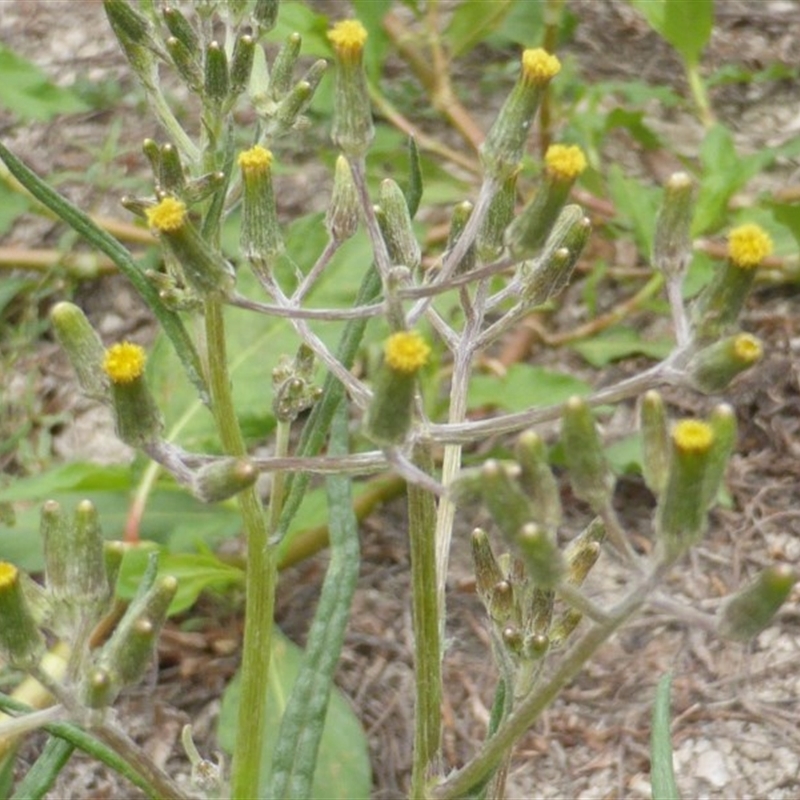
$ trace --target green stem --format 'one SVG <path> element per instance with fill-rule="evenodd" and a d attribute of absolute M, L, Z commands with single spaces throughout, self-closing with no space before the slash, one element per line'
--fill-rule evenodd
<path fill-rule="evenodd" d="M 239 494 L 238 499 L 247 541 L 248 553 L 245 582 L 247 599 L 241 677 L 241 695 L 238 718 L 237 739 L 232 778 L 232 796 L 239 798 L 257 798 L 260 778 L 262 741 L 266 715 L 267 679 L 270 661 L 276 575 L 276 564 L 273 550 L 268 547 L 268 532 L 262 508 L 255 489 L 251 488 Z M 234 408 L 228 371 L 224 322 L 221 303 L 210 299 L 205 303 L 205 329 L 208 354 L 208 369 L 213 411 L 224 450 L 228 455 L 242 456 L 247 453 Z"/>
<path fill-rule="evenodd" d="M 283 506 L 286 477 L 286 470 L 276 470 L 273 474 L 270 495 L 267 526 L 270 536 L 274 534 L 278 527 Z M 280 458 L 289 454 L 289 440 L 291 428 L 291 423 L 278 418 L 276 428 L 275 455 Z"/>
<path fill-rule="evenodd" d="M 500 765 L 506 754 L 546 708 L 556 699 L 567 683 L 577 675 L 586 663 L 610 636 L 635 613 L 639 610 L 661 578 L 664 571 L 664 567 L 658 567 L 609 612 L 607 623 L 595 625 L 581 637 L 565 655 L 555 674 L 546 682 L 519 703 L 501 725 L 494 736 L 487 740 L 482 748 L 469 763 L 436 786 L 427 795 L 428 800 L 454 800 L 467 795 Z"/>
<path fill-rule="evenodd" d="M 432 494 L 419 486 L 410 484 L 408 490 L 409 533 L 411 558 L 416 697 L 414 748 L 410 797 L 424 798 L 426 782 L 437 765 L 441 736 L 441 708 L 442 696 L 441 671 L 440 619 L 436 575 L 436 501 Z M 413 463 L 428 474 L 433 473 L 433 460 L 428 445 L 417 445 Z"/>
<path fill-rule="evenodd" d="M 686 65 L 686 74 L 692 96 L 697 108 L 698 116 L 701 122 L 706 129 L 710 128 L 714 125 L 715 120 L 706 88 L 699 71 L 698 65 Z"/>

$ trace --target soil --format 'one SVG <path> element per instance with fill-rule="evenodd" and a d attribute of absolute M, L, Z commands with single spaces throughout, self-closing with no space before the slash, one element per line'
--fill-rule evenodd
<path fill-rule="evenodd" d="M 652 609 L 611 639 L 517 746 L 509 773 L 509 798 L 650 798 L 648 736 L 656 682 L 667 670 L 672 672 L 673 741 L 678 782 L 683 797 L 792 799 L 800 795 L 800 596 L 797 590 L 770 627 L 747 646 L 723 642 L 679 617 Z M 742 325 L 765 341 L 765 360 L 724 395 L 737 409 L 741 437 L 728 474 L 729 508 L 715 511 L 707 538 L 684 569 L 675 571 L 666 588 L 671 598 L 708 613 L 767 562 L 800 562 L 800 469 L 798 465 L 800 302 L 795 284 L 779 282 L 755 290 Z M 57 83 L 117 81 L 122 90 L 118 108 L 18 127 L 1 118 L 3 139 L 41 174 L 89 170 L 113 128 L 116 153 L 97 182 L 68 180 L 59 188 L 87 209 L 124 219 L 116 186 L 146 176 L 139 142 L 158 131 L 130 91 L 132 79 L 108 31 L 100 3 L 41 0 L 4 0 L 0 16 L 0 41 L 41 66 Z M 369 737 L 376 800 L 406 797 L 411 763 L 413 674 L 408 558 L 403 503 L 397 500 L 367 519 L 362 528 L 362 569 L 336 682 L 350 699 Z M 192 616 L 204 624 L 192 633 L 173 622 L 163 636 L 157 669 L 143 688 L 125 694 L 118 711 L 125 727 L 171 771 L 185 780 L 187 769 L 177 737 L 184 722 L 191 721 L 200 752 L 213 754 L 220 692 L 237 668 L 240 615 L 206 599 Z M 450 769 L 464 762 L 484 738 L 496 676 L 483 608 L 475 594 L 466 533 L 480 520 L 465 512 L 460 517 L 448 587 L 448 649 L 445 659 L 444 756 Z M 587 80 L 637 78 L 686 92 L 679 61 L 629 5 L 619 0 L 568 3 L 577 24 L 563 54 Z M 795 66 L 800 56 L 800 6 L 791 0 L 717 2 L 716 28 L 703 65 L 706 73 L 733 63 L 754 70 L 776 62 Z M 68 369 L 54 345 L 43 335 L 3 391 L 32 380 L 43 404 L 71 420 L 53 433 L 52 457 L 112 462 L 129 456 L 115 442 L 108 417 L 79 398 Z M 711 95 L 715 112 L 732 130 L 743 153 L 798 136 L 797 82 L 777 80 L 720 87 Z M 678 155 L 693 157 L 703 129 L 686 110 L 654 108 L 651 123 L 675 145 L 669 152 L 641 153 L 620 130 L 609 134 L 602 158 L 655 183 L 680 165 Z M 154 332 L 145 308 L 118 275 L 78 285 L 77 298 L 105 338 L 147 341 Z M 289 636 L 302 644 L 324 573 L 326 554 L 320 554 L 285 573 L 279 593 L 278 623 Z M 76 756 L 49 798 L 131 798 L 139 796 L 107 770 Z M 616 504 L 627 528 L 635 532 L 637 547 L 649 548 L 652 498 L 638 478 L 624 476 L 617 485 Z M 64 229 L 49 220 L 27 216 L 5 243 L 20 246 L 55 245 Z M 603 558 L 586 590 L 599 600 L 615 590 L 626 577 L 613 558 Z M 547 318 L 548 330 L 556 334 L 577 324 L 581 282 L 569 290 L 559 312 Z M 566 348 L 547 348 L 528 336 L 524 358 L 586 369 Z M 283 187 L 291 206 L 304 209 L 321 176 L 297 172 Z M 784 161 L 747 189 L 772 192 L 789 187 L 799 165 Z M 673 391 L 665 393 L 675 415 L 704 414 L 716 400 Z M 619 267 L 642 269 L 630 247 L 600 236 L 599 251 Z M 636 362 L 590 374 L 597 386 L 611 383 L 646 363 Z M 608 422 L 609 438 L 631 427 L 632 408 L 625 404 Z M 34 760 L 42 740 L 32 736 L 20 754 L 19 773 Z M 663 326 L 663 319 L 640 313 L 631 323 L 644 328 Z M 576 522 L 585 514 L 564 483 L 563 492 Z M 601 303 L 608 308 L 621 299 L 622 287 L 611 285 Z M 467 60 L 466 73 L 481 64 Z"/>

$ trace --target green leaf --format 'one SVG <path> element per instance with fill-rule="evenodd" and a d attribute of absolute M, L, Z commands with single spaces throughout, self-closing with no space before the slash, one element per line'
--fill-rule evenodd
<path fill-rule="evenodd" d="M 383 25 L 383 19 L 390 9 L 392 4 L 392 0 L 350 0 L 356 18 L 364 25 L 368 33 L 364 56 L 365 68 L 370 82 L 377 84 L 381 76 L 384 62 L 391 49 L 390 41 Z"/>
<path fill-rule="evenodd" d="M 500 47 L 509 43 L 516 44 L 524 47 L 531 47 L 533 43 L 540 41 L 543 29 L 543 3 L 532 3 L 528 0 L 514 0 L 510 10 L 502 19 L 494 32 L 490 32 L 486 38 L 493 45 Z"/>
<path fill-rule="evenodd" d="M 676 783 L 673 769 L 672 750 L 670 731 L 670 700 L 671 674 L 668 673 L 661 678 L 658 685 L 652 718 L 651 743 L 651 783 L 653 800 L 680 800 L 680 794 Z"/>
<path fill-rule="evenodd" d="M 349 704 L 339 690 L 333 689 L 330 699 L 311 792 L 312 800 L 347 800 L 370 797 L 371 772 L 365 735 Z M 269 723 L 267 727 L 262 756 L 265 774 L 269 775 L 281 717 L 301 664 L 302 651 L 276 629 L 273 634 L 273 649 L 270 661 L 269 689 L 267 701 Z M 220 745 L 230 754 L 234 754 L 238 705 L 240 693 L 240 677 L 238 673 L 227 688 L 223 696 L 217 732 Z"/>
<path fill-rule="evenodd" d="M 665 358 L 671 351 L 674 345 L 673 340 L 666 338 L 661 338 L 654 340 L 644 340 L 636 330 L 621 325 L 604 331 L 588 339 L 574 343 L 570 346 L 594 367 L 602 367 L 614 361 L 634 355 L 644 355 L 659 360 Z"/>
<path fill-rule="evenodd" d="M 491 407 L 510 412 L 522 411 L 532 407 L 554 405 L 565 401 L 573 395 L 587 395 L 591 389 L 588 384 L 568 374 L 526 364 L 515 364 L 501 377 L 483 374 L 475 376 L 471 382 L 468 395 L 468 408 L 473 409 Z"/>
<path fill-rule="evenodd" d="M 498 27 L 511 9 L 513 4 L 512 0 L 496 0 L 489 2 L 482 0 L 466 0 L 457 5 L 443 36 L 453 57 L 457 58 L 466 54 Z"/>
<path fill-rule="evenodd" d="M 658 188 L 644 185 L 638 180 L 626 175 L 617 164 L 612 164 L 608 172 L 608 188 L 619 219 L 625 227 L 631 227 L 639 252 L 648 257 L 649 255 L 654 232 L 656 214 L 661 194 Z"/>
<path fill-rule="evenodd" d="M 640 11 L 654 30 L 666 41 L 673 46 L 687 65 L 693 66 L 698 63 L 702 52 L 710 39 L 714 18 L 714 9 L 713 0 L 631 0 L 631 4 Z"/>
<path fill-rule="evenodd" d="M 39 68 L 4 46 L 0 44 L 0 107 L 4 107 L 23 120 L 46 121 L 59 114 L 74 113 L 87 110 L 87 106 L 73 91 L 54 85 Z"/>
<path fill-rule="evenodd" d="M 11 228 L 17 217 L 29 209 L 30 205 L 29 199 L 21 193 L 12 190 L 9 186 L 4 183 L 0 183 L 0 236 L 6 234 Z"/>
<path fill-rule="evenodd" d="M 796 242 L 797 246 L 800 246 L 800 204 L 796 203 L 780 203 L 777 202 L 769 204 L 775 221 L 786 227 L 789 231 Z"/>

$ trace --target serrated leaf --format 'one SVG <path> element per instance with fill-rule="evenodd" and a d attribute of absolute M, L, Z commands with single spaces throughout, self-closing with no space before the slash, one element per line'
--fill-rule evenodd
<path fill-rule="evenodd" d="M 589 338 L 572 344 L 572 348 L 594 367 L 602 367 L 614 361 L 634 355 L 645 355 L 658 360 L 665 358 L 671 351 L 674 345 L 671 339 L 663 338 L 652 340 L 644 340 L 636 330 L 622 326 L 618 326 L 604 331 Z"/>
<path fill-rule="evenodd" d="M 468 408 L 473 409 L 490 407 L 512 412 L 522 411 L 534 407 L 551 405 L 563 402 L 573 395 L 587 395 L 591 389 L 588 384 L 568 374 L 526 364 L 515 364 L 510 367 L 504 376 L 476 375 L 471 382 L 468 395 Z"/>
<path fill-rule="evenodd" d="M 371 771 L 366 740 L 362 727 L 341 692 L 334 688 L 331 695 L 316 766 L 311 795 L 312 800 L 351 800 L 370 797 Z M 269 688 L 267 700 L 268 714 L 262 756 L 263 770 L 268 777 L 271 770 L 272 756 L 279 728 L 279 722 L 301 664 L 302 651 L 276 629 L 273 634 L 273 647 L 270 663 Z M 234 753 L 239 696 L 239 677 L 238 673 L 224 692 L 217 733 L 220 744 L 229 754 Z"/>

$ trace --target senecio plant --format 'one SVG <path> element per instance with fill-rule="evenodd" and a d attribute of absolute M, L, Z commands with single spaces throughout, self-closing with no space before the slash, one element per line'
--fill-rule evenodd
<path fill-rule="evenodd" d="M 365 159 L 375 135 L 363 62 L 367 31 L 355 18 L 338 22 L 329 31 L 335 87 L 332 139 L 339 151 L 325 223 L 329 241 L 314 263 L 299 264 L 292 280 L 280 279 L 277 264 L 287 258 L 272 179 L 282 140 L 308 126 L 304 111 L 329 64 L 318 60 L 299 81 L 292 76 L 302 42 L 292 34 L 267 65 L 263 43 L 279 12 L 277 0 L 197 3 L 192 14 L 169 5 L 103 0 L 108 19 L 164 130 L 164 142 L 145 141 L 143 151 L 155 174 L 152 196 L 122 201 L 160 240 L 165 270 L 146 274 L 124 247 L 56 193 L 0 144 L 0 154 L 12 173 L 41 201 L 116 263 L 149 304 L 218 429 L 222 456 L 188 452 L 164 438 L 161 412 L 147 385 L 144 349 L 124 341 L 105 348 L 79 308 L 63 301 L 52 309 L 52 324 L 85 393 L 111 407 L 120 439 L 145 453 L 204 502 L 237 497 L 247 544 L 246 611 L 237 744 L 230 769 L 201 758 L 187 733 L 183 741 L 194 767 L 192 789 L 181 787 L 132 742 L 109 712 L 120 690 L 142 679 L 177 586 L 174 577 L 159 575 L 153 556 L 135 599 L 126 608 L 114 602 L 114 584 L 123 549 L 103 539 L 95 508 L 85 500 L 72 515 L 51 501 L 41 511 L 47 574 L 42 587 L 8 563 L 0 564 L 0 651 L 7 662 L 44 682 L 57 704 L 38 713 L 4 699 L 13 732 L 44 726 L 53 736 L 18 796 L 36 796 L 42 773 L 51 776 L 78 746 L 105 760 L 154 797 L 300 798 L 309 796 L 324 716 L 358 571 L 358 541 L 349 488 L 353 475 L 391 468 L 407 480 L 416 680 L 414 754 L 409 796 L 416 798 L 502 797 L 512 747 L 611 634 L 652 601 L 666 603 L 680 616 L 682 607 L 659 593 L 666 574 L 702 539 L 737 434 L 733 408 L 719 404 L 706 419 L 671 419 L 657 388 L 667 384 L 715 394 L 762 356 L 761 343 L 736 325 L 756 270 L 772 249 L 768 235 L 754 224 L 730 231 L 728 258 L 690 307 L 685 306 L 681 284 L 691 259 L 692 179 L 681 172 L 667 180 L 652 249 L 653 267 L 661 273 L 674 321 L 675 347 L 665 360 L 625 381 L 560 404 L 470 422 L 466 417 L 467 390 L 476 356 L 565 287 L 590 234 L 591 222 L 569 192 L 587 163 L 579 147 L 559 142 L 546 151 L 539 189 L 518 211 L 516 180 L 537 106 L 561 67 L 557 56 L 537 48 L 523 51 L 518 76 L 479 152 L 484 175 L 475 199 L 453 208 L 448 245 L 433 269 L 421 269 L 421 247 L 411 227 L 422 191 L 413 148 L 407 189 L 383 179 L 375 197 L 368 188 Z M 482 502 L 497 530 L 472 532 L 477 591 L 486 608 L 500 678 L 484 745 L 460 768 L 446 772 L 441 750 L 442 663 L 448 560 L 457 506 L 472 514 Z M 332 556 L 301 671 L 282 719 L 270 775 L 260 765 L 264 731 L 278 723 L 266 702 L 276 580 L 276 553 L 313 473 L 326 474 Z M 274 457 L 249 456 L 232 400 L 224 311 L 226 305 L 283 318 L 296 331 L 300 349 L 273 370 Z M 639 398 L 645 481 L 657 499 L 652 553 L 638 553 L 612 508 L 613 481 L 592 407 Z M 789 568 L 776 564 L 725 603 L 716 619 L 686 608 L 687 619 L 744 641 L 766 626 L 796 580 Z M 363 226 L 372 248 L 372 262 L 350 265 L 363 279 L 351 309 L 313 308 L 306 300 L 340 246 Z M 565 531 L 558 489 L 536 423 L 558 419 L 573 493 L 595 516 L 583 531 Z M 453 365 L 446 421 L 426 418 L 417 383 L 435 348 L 446 353 Z M 630 576 L 615 602 L 601 607 L 581 587 L 602 554 L 623 564 Z M 176 118 L 159 85 L 161 69 L 171 68 L 199 102 L 201 120 L 194 138 Z M 365 382 L 351 371 L 368 321 L 376 316 L 389 327 L 381 362 Z M 517 435 L 513 459 L 462 469 L 462 447 L 499 434 Z M 231 210 L 241 208 L 240 251 L 235 257 L 221 249 L 221 226 Z M 56 639 L 69 649 L 66 671 L 57 677 L 45 668 L 47 643 Z M 237 291 L 237 272 L 251 269 L 263 294 L 255 299 Z M 338 348 L 330 349 L 316 331 L 330 321 L 345 323 Z M 239 102 L 250 102 L 258 122 L 243 132 L 232 115 Z M 353 453 L 348 436 L 355 422 L 372 449 Z M 254 484 L 263 471 L 273 478 L 266 506 Z M 447 295 L 461 313 L 444 315 L 436 300 Z M 316 365 L 324 367 L 324 381 L 315 385 Z M 289 432 L 300 429 L 293 452 Z"/>

